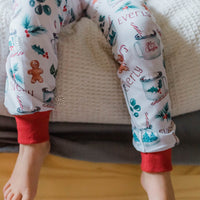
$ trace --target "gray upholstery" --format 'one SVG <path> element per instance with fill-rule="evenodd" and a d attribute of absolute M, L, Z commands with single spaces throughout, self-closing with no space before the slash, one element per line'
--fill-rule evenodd
<path fill-rule="evenodd" d="M 131 126 L 129 125 L 95 124 L 77 123 L 50 122 L 51 149 L 51 153 L 68 158 L 91 161 L 98 162 L 130 163 L 140 163 L 140 154 L 133 148 L 132 144 Z M 180 138 L 181 142 L 179 146 L 174 148 L 173 153 L 173 162 L 176 164 L 200 164 L 200 115 L 200 111 L 190 113 L 174 117 L 173 119 L 177 127 L 176 135 Z M 18 150 L 16 126 L 14 118 L 0 116 L 0 152 L 17 152 Z"/>

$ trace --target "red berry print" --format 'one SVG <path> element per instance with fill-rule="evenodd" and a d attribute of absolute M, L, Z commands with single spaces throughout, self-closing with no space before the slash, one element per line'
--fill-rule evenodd
<path fill-rule="evenodd" d="M 27 37 L 30 37 L 30 34 L 26 34 Z"/>
<path fill-rule="evenodd" d="M 124 10 L 128 9 L 128 6 L 126 6 L 122 9 Z"/>
<path fill-rule="evenodd" d="M 26 28 L 25 33 L 28 33 L 28 30 Z"/>
<path fill-rule="evenodd" d="M 45 52 L 43 55 L 44 59 L 46 56 L 47 60 L 49 58 L 48 53 L 49 52 Z"/>
<path fill-rule="evenodd" d="M 66 12 L 67 11 L 66 4 L 63 8 L 63 12 Z"/>
<path fill-rule="evenodd" d="M 163 119 L 167 119 L 167 115 L 166 113 L 163 117 Z"/>

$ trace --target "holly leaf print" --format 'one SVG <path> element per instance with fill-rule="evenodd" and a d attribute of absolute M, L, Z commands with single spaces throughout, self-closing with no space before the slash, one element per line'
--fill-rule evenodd
<path fill-rule="evenodd" d="M 171 115 L 169 111 L 168 103 L 166 103 L 162 110 L 158 112 L 158 114 L 154 117 L 157 118 L 158 118 L 163 121 L 166 119 L 167 119 L 167 121 L 171 119 Z"/>
<path fill-rule="evenodd" d="M 40 55 L 44 55 L 45 52 L 43 48 L 40 48 L 40 44 L 39 46 L 35 45 L 33 45 L 32 48 L 34 50 Z"/>
<path fill-rule="evenodd" d="M 50 69 L 50 73 L 55 77 L 53 78 L 56 78 L 58 70 L 56 69 L 55 68 L 53 64 Z"/>
<path fill-rule="evenodd" d="M 130 8 L 138 8 L 138 7 L 131 4 L 131 2 L 128 2 L 126 3 L 117 10 L 116 12 L 122 11 Z"/>
<path fill-rule="evenodd" d="M 13 67 L 13 72 L 17 72 L 18 70 L 18 64 L 15 64 Z"/>
<path fill-rule="evenodd" d="M 105 16 L 102 16 L 102 14 L 99 18 L 99 22 L 103 22 L 105 20 Z"/>
<path fill-rule="evenodd" d="M 60 7 L 62 0 L 56 0 L 57 6 Z"/>
<path fill-rule="evenodd" d="M 46 1 L 47 0 L 37 0 L 37 2 L 42 3 Z"/>
<path fill-rule="evenodd" d="M 50 15 L 51 13 L 51 9 L 48 5 L 44 5 L 43 8 L 44 12 L 46 15 Z"/>
<path fill-rule="evenodd" d="M 16 82 L 23 83 L 21 76 L 18 74 L 16 74 L 15 77 Z"/>
<path fill-rule="evenodd" d="M 50 72 L 52 75 L 55 74 L 55 68 L 53 64 L 50 69 Z"/>
<path fill-rule="evenodd" d="M 46 29 L 44 27 L 40 26 L 31 25 L 33 26 L 29 26 L 28 31 L 31 35 L 35 36 L 41 34 L 46 33 Z"/>
<path fill-rule="evenodd" d="M 28 29 L 30 25 L 30 17 L 26 16 L 25 16 L 22 22 L 23 27 L 26 29 Z"/>

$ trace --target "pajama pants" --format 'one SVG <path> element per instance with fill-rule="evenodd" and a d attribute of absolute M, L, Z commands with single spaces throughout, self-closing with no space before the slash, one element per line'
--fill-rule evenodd
<path fill-rule="evenodd" d="M 15 116 L 17 124 L 19 143 L 26 144 L 43 142 L 49 139 L 48 126 L 50 112 L 54 107 L 54 92 L 56 88 L 56 79 L 58 62 L 57 55 L 57 44 L 61 27 L 77 21 L 83 16 L 87 16 L 98 25 L 112 49 L 114 59 L 119 63 L 117 74 L 121 82 L 121 85 L 131 119 L 133 139 L 133 144 L 136 149 L 142 153 L 143 170 L 148 165 L 151 171 L 159 171 L 158 166 L 163 164 L 169 168 L 170 156 L 171 148 L 177 144 L 178 140 L 175 134 L 176 127 L 171 117 L 171 105 L 165 68 L 166 68 L 163 56 L 163 45 L 161 41 L 161 31 L 150 12 L 144 0 L 15 0 L 13 3 L 13 14 L 10 26 L 9 46 L 10 50 L 7 60 L 6 68 L 7 76 L 5 92 L 5 105 L 10 113 Z"/>

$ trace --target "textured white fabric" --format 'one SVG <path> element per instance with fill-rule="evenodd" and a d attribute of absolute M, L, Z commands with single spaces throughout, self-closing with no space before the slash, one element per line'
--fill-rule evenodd
<path fill-rule="evenodd" d="M 118 65 L 113 58 L 110 47 L 96 25 L 88 19 L 82 18 L 79 22 L 63 29 L 60 35 L 59 50 L 59 69 L 57 79 L 57 91 L 56 97 L 57 105 L 51 116 L 51 121 L 84 122 L 130 124 L 130 119 L 125 102 L 116 73 Z M 149 4 L 156 19 L 162 30 L 162 37 L 165 48 L 166 69 L 167 73 L 172 104 L 172 116 L 178 115 L 198 110 L 200 109 L 200 21 L 200 4 L 199 0 L 194 0 L 190 1 L 186 0 L 149 0 Z M 11 0 L 0 0 L 0 22 L 0 31 L 1 35 L 0 44 L 0 70 L 1 74 L 0 81 L 0 115 L 9 115 L 3 104 L 5 79 L 5 63 L 8 52 L 8 30 L 11 12 L 10 6 Z"/>

